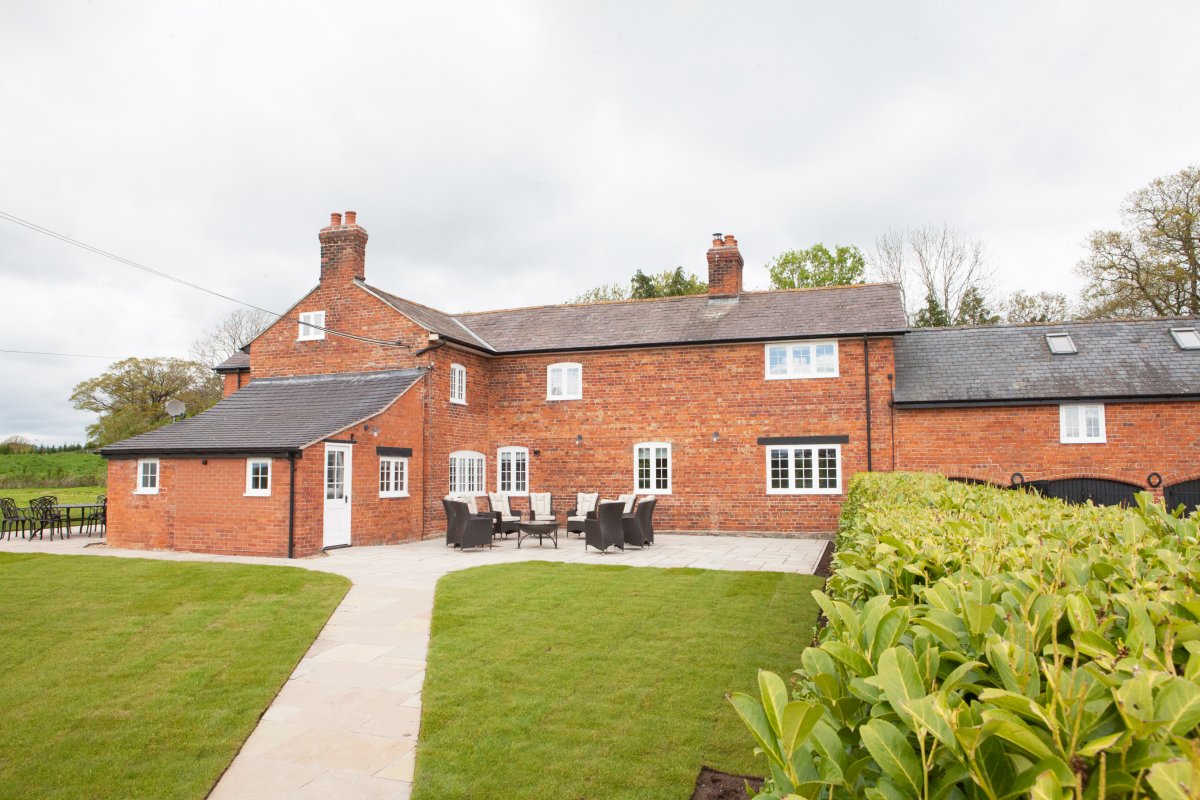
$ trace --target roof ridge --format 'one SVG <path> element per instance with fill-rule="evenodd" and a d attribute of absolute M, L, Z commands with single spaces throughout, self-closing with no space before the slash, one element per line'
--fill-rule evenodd
<path fill-rule="evenodd" d="M 444 317 L 449 321 L 459 326 L 477 341 L 489 349 L 495 351 L 494 347 L 482 337 L 472 330 L 454 315 L 428 305 L 408 299 L 371 285 L 364 280 L 357 280 L 361 287 L 370 292 L 383 295 L 393 301 L 409 304 Z M 400 310 L 393 305 L 394 309 L 403 314 Z M 412 320 L 420 324 L 417 320 Z"/>
<path fill-rule="evenodd" d="M 1080 319 L 1045 322 L 1033 322 L 960 325 L 920 327 L 909 327 L 910 332 L 928 332 L 1007 329 L 1024 329 L 1040 327 L 1060 327 L 1077 325 L 1100 324 L 1128 324 L 1174 322 L 1200 322 L 1200 316 L 1190 316 L 1125 317 L 1115 318 Z"/>
<path fill-rule="evenodd" d="M 693 294 L 646 298 L 631 298 L 582 302 L 547 303 L 543 304 L 476 311 L 459 312 L 452 315 L 455 319 L 465 316 L 473 316 L 520 311 L 527 311 L 551 308 L 573 308 L 674 301 L 684 301 L 710 297 L 707 292 Z M 802 287 L 741 292 L 741 296 L 756 296 L 795 293 L 821 292 L 835 290 L 856 289 L 887 286 L 899 286 L 893 282 L 869 282 L 856 284 L 844 284 L 816 287 Z"/>

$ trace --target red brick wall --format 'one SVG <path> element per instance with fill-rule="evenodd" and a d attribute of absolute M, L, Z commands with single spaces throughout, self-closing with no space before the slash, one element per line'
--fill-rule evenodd
<path fill-rule="evenodd" d="M 839 345 L 840 377 L 831 379 L 765 380 L 763 345 L 705 346 L 496 358 L 491 360 L 486 413 L 443 403 L 448 393 L 449 360 L 467 364 L 470 376 L 488 364 L 444 349 L 434 370 L 430 488 L 427 501 L 426 533 L 436 533 L 444 526 L 440 501 L 448 481 L 448 454 L 455 450 L 480 450 L 487 458 L 487 489 L 496 490 L 496 449 L 504 445 L 530 448 L 530 489 L 553 492 L 555 512 L 561 515 L 574 504 L 576 491 L 599 491 L 606 498 L 633 491 L 633 446 L 642 441 L 672 442 L 672 494 L 659 498 L 655 526 L 664 530 L 833 532 L 843 495 L 766 495 L 766 447 L 756 444 L 759 436 L 849 435 L 850 443 L 842 445 L 842 483 L 867 466 L 862 340 L 843 340 Z M 894 371 L 891 339 L 871 341 L 873 455 L 877 470 L 890 464 L 890 383 L 887 376 Z M 547 401 L 546 366 L 564 360 L 583 364 L 583 400 Z M 527 508 L 525 499 L 513 499 L 513 508 Z M 469 403 L 479 394 L 468 389 Z"/>
<path fill-rule="evenodd" d="M 1058 405 L 935 409 L 898 409 L 896 413 L 896 469 L 939 472 L 952 477 L 968 477 L 1008 485 L 1012 474 L 1019 471 L 1028 480 L 1070 477 L 1097 477 L 1124 481 L 1147 488 L 1146 476 L 1154 470 L 1162 474 L 1164 487 L 1200 475 L 1200 402 L 1175 402 L 1167 403 L 1114 403 L 1105 405 L 1106 444 L 1060 444 Z"/>
<path fill-rule="evenodd" d="M 223 388 L 223 398 L 227 397 L 250 382 L 250 374 L 247 372 L 230 372 L 222 374 Z"/>

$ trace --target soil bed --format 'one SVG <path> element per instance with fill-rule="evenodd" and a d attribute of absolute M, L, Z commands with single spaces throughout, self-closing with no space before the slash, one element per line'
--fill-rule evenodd
<path fill-rule="evenodd" d="M 731 774 L 714 770 L 708 767 L 702 767 L 696 781 L 695 789 L 690 800 L 746 800 L 749 796 L 744 789 L 747 782 L 757 791 L 762 788 L 763 780 L 759 778 Z"/>

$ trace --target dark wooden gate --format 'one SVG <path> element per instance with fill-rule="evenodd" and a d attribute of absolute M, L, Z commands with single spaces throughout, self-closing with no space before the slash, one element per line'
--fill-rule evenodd
<path fill-rule="evenodd" d="M 1139 486 L 1119 481 L 1094 478 L 1063 478 L 1065 479 L 1030 481 L 1025 485 L 1045 496 L 1060 499 L 1068 503 L 1083 504 L 1090 500 L 1095 505 L 1114 506 L 1112 505 L 1130 506 L 1135 504 L 1134 495 L 1143 489 Z"/>
<path fill-rule="evenodd" d="M 1200 507 L 1200 479 L 1196 479 L 1164 487 L 1164 497 L 1166 506 L 1169 510 L 1173 510 L 1180 504 L 1184 505 L 1188 514 Z"/>

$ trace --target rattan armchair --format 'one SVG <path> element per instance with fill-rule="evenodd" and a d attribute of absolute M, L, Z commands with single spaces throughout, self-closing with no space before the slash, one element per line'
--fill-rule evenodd
<path fill-rule="evenodd" d="M 576 506 L 567 512 L 567 532 L 585 533 L 585 525 L 587 521 L 596 519 L 596 507 L 599 497 L 599 493 L 584 493 L 577 493 Z"/>
<path fill-rule="evenodd" d="M 587 519 L 584 523 L 585 549 L 590 546 L 604 552 L 610 547 L 616 547 L 623 550 L 625 543 L 622 520 L 624 504 L 618 501 L 606 501 L 599 504 L 595 519 Z"/>
<path fill-rule="evenodd" d="M 462 550 L 478 547 L 493 546 L 493 519 L 491 514 L 471 514 L 466 502 L 456 500 L 443 500 L 448 517 L 447 543 L 453 543 Z"/>

